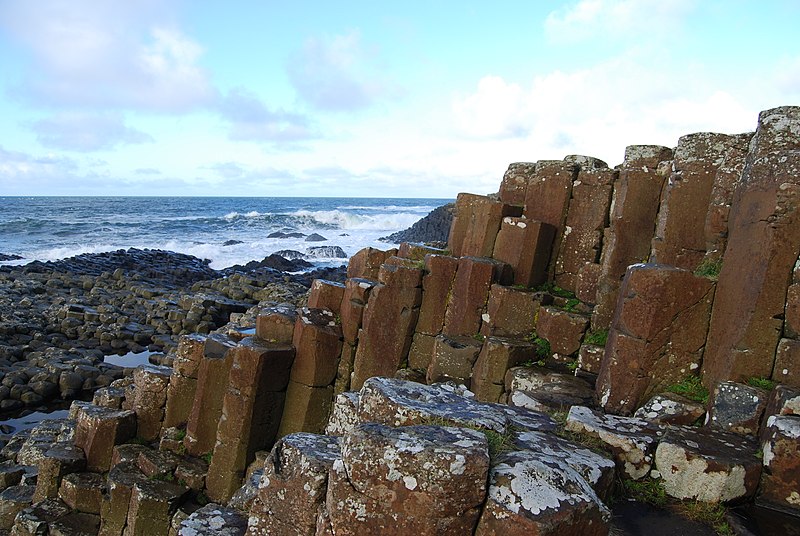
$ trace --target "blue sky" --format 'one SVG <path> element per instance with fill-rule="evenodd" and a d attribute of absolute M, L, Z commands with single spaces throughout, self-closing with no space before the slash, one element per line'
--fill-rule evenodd
<path fill-rule="evenodd" d="M 502 1 L 325 2 L 109 0 L 0 0 L 0 195 L 179 195 L 453 197 L 460 191 L 495 192 L 508 163 L 586 154 L 619 165 L 627 144 L 675 145 L 680 135 L 701 131 L 737 133 L 754 129 L 760 109 L 800 103 L 800 2 L 789 0 L 578 0 L 566 2 Z"/>

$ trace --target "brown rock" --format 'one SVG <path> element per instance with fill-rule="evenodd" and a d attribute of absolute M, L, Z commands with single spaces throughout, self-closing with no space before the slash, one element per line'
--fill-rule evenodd
<path fill-rule="evenodd" d="M 414 335 L 408 356 L 408 365 L 411 369 L 427 371 L 431 361 L 437 336 L 429 335 L 417 332 Z"/>
<path fill-rule="evenodd" d="M 103 495 L 105 484 L 105 480 L 100 474 L 94 473 L 72 473 L 64 476 L 58 494 L 59 498 L 71 509 L 87 513 L 100 514 Z"/>
<path fill-rule="evenodd" d="M 507 216 L 521 216 L 520 208 L 497 201 L 489 197 L 466 193 L 460 193 L 457 198 L 454 218 L 448 241 L 448 248 L 453 256 L 458 257 L 464 256 L 491 257 L 494 250 L 495 241 L 502 219 Z"/>
<path fill-rule="evenodd" d="M 702 358 L 714 288 L 712 281 L 681 269 L 656 265 L 634 265 L 629 268 L 620 290 L 619 300 L 606 346 L 606 350 L 597 381 L 598 398 L 605 409 L 617 413 L 630 414 L 648 398 L 670 384 L 679 382 L 698 369 Z"/>
<path fill-rule="evenodd" d="M 548 295 L 531 291 L 527 289 L 521 289 L 494 284 L 490 288 L 486 314 L 482 318 L 481 334 L 488 336 L 511 337 L 526 337 L 531 335 L 535 328 L 535 320 L 541 303 L 550 301 Z"/>
<path fill-rule="evenodd" d="M 345 341 L 342 345 L 342 352 L 340 357 L 336 375 L 336 379 L 334 385 L 334 392 L 337 394 L 350 390 L 350 383 L 354 366 L 356 348 Z"/>
<path fill-rule="evenodd" d="M 427 369 L 426 380 L 428 384 L 450 380 L 468 385 L 473 366 L 483 343 L 471 337 L 453 337 L 445 335 L 435 337 L 431 361 Z"/>
<path fill-rule="evenodd" d="M 593 304 L 596 302 L 598 285 L 598 281 L 602 271 L 602 265 L 593 263 L 585 263 L 578 271 L 575 281 L 575 294 L 578 299 L 585 303 Z"/>
<path fill-rule="evenodd" d="M 560 287 L 574 292 L 577 287 L 578 274 L 586 263 L 598 263 L 600 258 L 603 231 L 608 222 L 613 182 L 617 179 L 617 170 L 581 168 L 575 181 L 572 186 L 572 197 L 570 201 L 562 239 L 555 262 L 555 283 Z"/>
<path fill-rule="evenodd" d="M 9 487 L 0 493 L 0 529 L 8 530 L 12 528 L 17 514 L 32 504 L 35 487 L 18 485 Z"/>
<path fill-rule="evenodd" d="M 207 338 L 200 334 L 185 335 L 181 337 L 175 355 L 175 359 L 173 365 L 173 369 L 177 375 L 189 378 L 197 379 L 197 371 L 204 352 L 205 345 Z"/>
<path fill-rule="evenodd" d="M 48 534 L 53 523 L 69 514 L 71 510 L 62 501 L 55 499 L 47 499 L 22 510 L 16 515 L 11 533 L 17 536 L 29 536 L 44 534 Z"/>
<path fill-rule="evenodd" d="M 670 265 L 693 271 L 699 266 L 706 253 L 706 219 L 716 172 L 725 155 L 737 140 L 737 136 L 709 133 L 697 133 L 683 136 L 679 139 L 674 155 L 673 170 L 664 188 L 652 245 L 651 262 Z"/>
<path fill-rule="evenodd" d="M 605 353 L 605 348 L 602 346 L 598 346 L 590 344 L 582 344 L 579 350 L 577 362 L 580 370 L 595 374 L 599 373 Z"/>
<path fill-rule="evenodd" d="M 177 508 L 179 502 L 186 492 L 187 488 L 172 483 L 155 480 L 138 481 L 133 485 L 125 532 L 125 536 L 167 536 L 172 515 Z"/>
<path fill-rule="evenodd" d="M 527 162 L 518 162 L 510 164 L 503 177 L 499 190 L 499 197 L 502 202 L 511 205 L 525 205 L 526 194 L 528 183 L 535 177 L 536 164 Z"/>
<path fill-rule="evenodd" d="M 365 307 L 368 302 L 369 293 L 375 285 L 375 281 L 359 278 L 351 278 L 346 280 L 340 311 L 341 325 L 344 340 L 355 347 L 358 335 L 358 331 L 362 325 L 363 314 Z"/>
<path fill-rule="evenodd" d="M 418 322 L 415 329 L 417 333 L 434 336 L 440 334 L 444 323 L 449 294 L 452 290 L 459 259 L 452 257 L 440 255 L 427 255 L 425 259 L 425 274 L 422 281 L 423 292 Z"/>
<path fill-rule="evenodd" d="M 634 413 L 634 417 L 640 418 L 661 424 L 689 426 L 697 422 L 705 413 L 705 408 L 699 403 L 674 393 L 662 393 L 651 398 Z"/>
<path fill-rule="evenodd" d="M 164 414 L 163 428 L 168 428 L 187 424 L 194 402 L 195 396 L 197 389 L 197 379 L 178 375 L 174 369 L 167 388 L 167 399 Z"/>
<path fill-rule="evenodd" d="M 145 440 L 150 441 L 158 438 L 163 424 L 169 380 L 172 370 L 168 367 L 149 365 L 140 365 L 134 372 L 135 397 L 132 408 L 137 417 L 137 435 Z"/>
<path fill-rule="evenodd" d="M 473 367 L 470 388 L 478 400 L 489 402 L 498 402 L 504 390 L 504 378 L 508 369 L 532 358 L 535 354 L 535 348 L 532 343 L 496 337 L 487 337 L 484 342 L 479 355 Z"/>
<path fill-rule="evenodd" d="M 279 343 L 291 343 L 297 315 L 295 308 L 288 305 L 279 305 L 263 309 L 256 318 L 256 336 L 268 342 Z"/>
<path fill-rule="evenodd" d="M 780 416 L 772 416 L 768 419 L 763 442 L 763 463 L 765 470 L 762 477 L 761 498 L 778 505 L 795 510 L 800 510 L 800 417 L 785 415 Z"/>
<path fill-rule="evenodd" d="M 493 256 L 497 260 L 508 263 L 513 270 L 513 284 L 530 287 L 542 284 L 547 279 L 547 268 L 549 264 L 556 231 L 554 226 L 524 217 L 520 218 L 507 217 L 502 220 L 501 228 L 498 233 Z"/>
<path fill-rule="evenodd" d="M 85 455 L 87 468 L 91 471 L 98 471 L 103 472 L 109 470 L 111 466 L 114 446 L 132 439 L 136 434 L 136 414 L 129 410 L 115 410 L 90 405 L 82 408 L 79 412 L 77 418 L 74 442 L 76 446 L 82 449 Z"/>
<path fill-rule="evenodd" d="M 800 389 L 790 387 L 782 385 L 778 385 L 770 392 L 764 414 L 767 418 L 773 415 L 793 415 L 800 416 Z"/>
<path fill-rule="evenodd" d="M 572 355 L 579 350 L 581 341 L 589 323 L 589 319 L 582 315 L 565 311 L 555 307 L 549 306 L 540 308 L 536 324 L 536 334 L 548 341 L 553 352 L 564 355 Z"/>
<path fill-rule="evenodd" d="M 360 398 L 359 394 L 351 391 L 338 394 L 334 401 L 329 420 L 325 428 L 325 434 L 331 436 L 341 436 L 347 433 L 359 423 L 358 418 L 358 406 Z"/>
<path fill-rule="evenodd" d="M 371 423 L 359 425 L 343 439 L 341 461 L 336 461 L 330 473 L 327 499 L 329 520 L 334 533 L 338 535 L 372 534 L 407 535 L 470 534 L 478 519 L 486 490 L 486 480 L 489 461 L 486 438 L 482 433 L 467 429 L 426 426 L 393 428 Z"/>
<path fill-rule="evenodd" d="M 341 283 L 318 279 L 315 279 L 312 283 L 308 299 L 308 307 L 313 308 L 326 309 L 332 312 L 337 316 L 340 312 L 344 292 L 344 285 Z"/>
<path fill-rule="evenodd" d="M 789 286 L 787 290 L 785 310 L 785 322 L 784 333 L 787 337 L 796 339 L 800 338 L 800 283 L 796 283 Z"/>
<path fill-rule="evenodd" d="M 339 358 L 342 352 L 341 331 L 330 311 L 323 309 L 302 308 L 298 310 L 298 316 L 294 333 L 293 344 L 296 350 L 290 378 L 292 381 L 315 387 L 324 387 L 330 385 L 336 377 Z"/>
<path fill-rule="evenodd" d="M 603 249 L 600 262 L 601 268 L 596 299 L 596 306 L 592 320 L 592 328 L 596 330 L 608 328 L 611 323 L 619 287 L 628 266 L 640 262 L 646 262 L 649 256 L 662 187 L 665 175 L 658 170 L 659 163 L 672 159 L 672 151 L 666 147 L 656 146 L 628 146 L 626 150 L 625 158 L 619 173 L 619 179 L 615 182 L 609 226 L 604 232 Z"/>
<path fill-rule="evenodd" d="M 796 208 L 800 200 L 800 113 L 800 107 L 785 107 L 765 111 L 760 114 L 758 128 L 751 144 L 742 184 L 735 194 L 731 209 L 728 244 L 723 259 L 703 367 L 704 382 L 710 385 L 725 378 L 740 381 L 750 377 L 769 377 L 774 367 L 774 356 L 783 326 L 781 316 L 784 312 L 787 291 L 800 248 L 800 228 Z"/>
<path fill-rule="evenodd" d="M 281 422 L 277 437 L 283 437 L 291 433 L 300 432 L 321 433 L 324 429 L 329 416 L 333 397 L 333 387 L 310 387 L 300 383 L 290 381 L 287 390 Z"/>
<path fill-rule="evenodd" d="M 397 256 L 403 258 L 410 259 L 416 261 L 423 261 L 427 255 L 446 255 L 445 250 L 439 248 L 428 246 L 424 244 L 407 242 L 403 242 L 400 246 Z"/>
<path fill-rule="evenodd" d="M 496 282 L 502 282 L 503 274 L 507 266 L 503 263 L 489 259 L 469 257 L 462 257 L 459 261 L 458 268 L 445 315 L 445 321 L 442 333 L 447 335 L 460 336 L 471 336 L 479 332 L 483 315 L 485 311 L 491 285 Z"/>
<path fill-rule="evenodd" d="M 756 435 L 760 428 L 760 423 L 766 407 L 768 397 L 768 393 L 758 388 L 733 382 L 719 382 L 712 391 L 709 404 L 708 424 L 714 427 L 746 435 Z"/>
<path fill-rule="evenodd" d="M 147 479 L 133 462 L 123 462 L 112 467 L 108 474 L 107 481 L 108 490 L 103 499 L 101 506 L 101 519 L 100 536 L 121 536 L 126 524 L 132 491 L 135 484 L 139 482 L 145 482 Z"/>
<path fill-rule="evenodd" d="M 340 458 L 339 438 L 303 433 L 295 433 L 282 438 L 272 450 L 264 466 L 264 472 L 257 496 L 251 508 L 248 525 L 248 534 L 300 534 L 313 536 L 315 532 L 318 510 L 324 503 L 327 487 L 328 474 L 336 460 Z"/>
<path fill-rule="evenodd" d="M 800 340 L 792 339 L 780 339 L 776 353 L 775 362 L 772 373 L 772 379 L 790 386 L 796 387 L 800 387 Z"/>
<path fill-rule="evenodd" d="M 67 474 L 83 470 L 86 466 L 86 459 L 81 448 L 67 443 L 57 443 L 46 452 L 38 465 L 38 474 L 35 493 L 33 497 L 36 502 L 49 498 L 57 497 L 62 478 Z"/>
<path fill-rule="evenodd" d="M 377 280 L 379 268 L 388 258 L 397 254 L 397 249 L 393 249 L 386 251 L 382 251 L 369 247 L 361 250 L 350 258 L 347 271 L 347 278 L 364 278 L 373 280 Z"/>

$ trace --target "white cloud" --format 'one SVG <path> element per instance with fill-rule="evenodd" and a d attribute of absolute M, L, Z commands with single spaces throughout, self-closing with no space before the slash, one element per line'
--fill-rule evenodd
<path fill-rule="evenodd" d="M 301 98 L 318 109 L 334 111 L 351 111 L 369 107 L 377 98 L 397 96 L 400 90 L 382 74 L 378 74 L 371 68 L 369 56 L 366 52 L 357 31 L 345 35 L 340 35 L 329 39 L 311 38 L 307 40 L 301 50 L 291 56 L 287 65 L 287 71 L 290 81 Z"/>
<path fill-rule="evenodd" d="M 220 100 L 218 109 L 224 119 L 230 122 L 230 130 L 229 137 L 233 140 L 265 141 L 283 143 L 312 139 L 319 136 L 312 127 L 308 118 L 302 114 L 280 110 L 271 110 L 255 95 L 242 88 L 238 88 L 233 90 Z"/>
<path fill-rule="evenodd" d="M 32 128 L 41 144 L 46 147 L 86 152 L 111 149 L 122 144 L 131 144 L 153 142 L 153 138 L 147 134 L 132 128 L 125 126 L 123 116 L 117 113 L 103 113 L 65 112 L 46 119 L 38 120 L 32 124 Z"/>
<path fill-rule="evenodd" d="M 36 66 L 35 73 L 26 77 L 16 91 L 17 96 L 39 104 L 69 107 L 131 108 L 162 112 L 184 112 L 209 103 L 217 96 L 207 73 L 199 64 L 203 48 L 172 25 L 169 10 L 154 0 L 141 0 L 134 2 L 111 2 L 96 0 L 77 0 L 69 2 L 54 0 L 9 0 L 0 12 L 0 23 L 7 32 L 31 51 Z"/>
<path fill-rule="evenodd" d="M 573 42 L 598 37 L 605 39 L 620 39 L 637 37 L 643 34 L 650 36 L 660 33 L 674 31 L 675 24 L 687 13 L 691 10 L 697 0 L 581 0 L 571 6 L 551 12 L 545 20 L 544 27 L 547 38 L 556 42 Z"/>

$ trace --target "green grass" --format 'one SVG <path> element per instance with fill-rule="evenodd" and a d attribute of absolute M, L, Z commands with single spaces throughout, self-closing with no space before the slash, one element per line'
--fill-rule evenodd
<path fill-rule="evenodd" d="M 750 386 L 762 389 L 768 391 L 770 391 L 774 389 L 776 385 L 775 381 L 764 378 L 758 377 L 752 377 L 747 380 L 747 384 Z"/>
<path fill-rule="evenodd" d="M 534 288 L 537 291 L 546 292 L 552 295 L 570 299 L 576 297 L 574 293 L 568 290 L 560 288 L 552 282 L 547 282 Z"/>
<path fill-rule="evenodd" d="M 584 338 L 583 342 L 587 344 L 599 346 L 605 346 L 607 341 L 608 335 L 608 330 L 600 330 L 596 331 L 590 331 Z"/>
<path fill-rule="evenodd" d="M 179 429 L 176 434 L 175 440 L 181 441 L 185 438 L 186 434 L 186 430 L 184 429 Z"/>
<path fill-rule="evenodd" d="M 575 371 L 578 369 L 578 364 L 577 359 L 566 364 L 567 369 L 574 372 Z"/>
<path fill-rule="evenodd" d="M 648 477 L 638 480 L 623 479 L 619 481 L 618 492 L 622 498 L 632 499 L 658 507 L 665 507 L 669 502 L 669 498 L 660 482 L 654 479 Z"/>
<path fill-rule="evenodd" d="M 581 303 L 579 299 L 575 298 L 570 298 L 566 303 L 563 309 L 567 312 L 575 312 L 577 306 Z"/>
<path fill-rule="evenodd" d="M 681 382 L 666 387 L 667 391 L 675 393 L 702 404 L 706 404 L 708 401 L 709 392 L 702 384 L 699 376 L 689 376 Z"/>
<path fill-rule="evenodd" d="M 210 465 L 212 460 L 213 454 L 212 452 L 208 452 L 199 457 L 202 459 L 208 464 Z"/>
<path fill-rule="evenodd" d="M 726 508 L 722 505 L 718 503 L 708 503 L 697 501 L 684 501 L 676 506 L 676 510 L 682 515 L 690 519 L 710 526 L 721 536 L 731 536 L 735 534 L 725 519 Z"/>
<path fill-rule="evenodd" d="M 722 259 L 718 259 L 714 260 L 710 259 L 704 259 L 696 269 L 694 274 L 701 277 L 705 277 L 715 281 L 717 280 L 722 266 Z"/>

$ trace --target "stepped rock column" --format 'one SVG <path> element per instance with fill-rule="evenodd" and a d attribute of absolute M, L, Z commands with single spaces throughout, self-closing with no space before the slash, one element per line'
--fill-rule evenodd
<path fill-rule="evenodd" d="M 495 240 L 503 218 L 507 216 L 521 216 L 521 207 L 506 204 L 486 196 L 467 193 L 460 193 L 457 198 L 455 214 L 448 241 L 448 247 L 452 255 L 457 257 L 464 256 L 470 256 L 487 257 L 491 256 L 494 249 Z"/>
<path fill-rule="evenodd" d="M 378 282 L 362 278 L 350 278 L 346 280 L 340 313 L 343 340 L 342 349 L 334 390 L 336 394 L 349 390 L 354 365 L 355 353 L 358 342 L 358 334 L 362 325 L 364 312 L 371 291 Z"/>
<path fill-rule="evenodd" d="M 294 356 L 294 349 L 287 345 L 265 345 L 253 338 L 246 338 L 230 352 L 232 361 L 227 389 L 224 394 L 221 417 L 217 430 L 216 442 L 206 481 L 208 495 L 212 500 L 226 502 L 241 485 L 245 470 L 255 457 L 256 451 L 271 447 L 276 437 L 282 413 L 285 393 Z"/>
<path fill-rule="evenodd" d="M 800 247 L 800 215 L 797 210 L 800 199 L 800 107 L 782 107 L 760 112 L 758 128 L 751 142 L 741 184 L 735 193 L 731 211 L 728 242 L 720 272 L 703 369 L 705 383 L 709 386 L 726 379 L 740 381 L 752 377 L 772 377 L 775 353 L 781 335 L 787 291 Z"/>
<path fill-rule="evenodd" d="M 355 390 L 360 389 L 366 379 L 373 376 L 393 376 L 407 356 L 411 343 L 413 331 L 417 322 L 422 295 L 422 270 L 407 265 L 397 264 L 383 264 L 378 275 L 379 284 L 372 289 L 364 312 L 363 323 L 356 352 L 351 389 Z"/>
<path fill-rule="evenodd" d="M 575 181 L 572 186 L 572 198 L 569 204 L 562 241 L 557 255 L 555 267 L 555 282 L 559 287 L 575 292 L 578 274 L 585 263 L 599 263 L 604 229 L 607 225 L 613 185 L 618 175 L 616 170 L 609 169 L 605 166 L 598 168 L 581 168 Z"/>
<path fill-rule="evenodd" d="M 659 163 L 672 159 L 672 151 L 667 147 L 638 145 L 627 147 L 617 182 L 615 183 L 609 225 L 604 233 L 600 272 L 591 329 L 600 330 L 608 328 L 611 322 L 620 284 L 629 265 L 648 260 L 665 172 L 659 170 Z"/>
<path fill-rule="evenodd" d="M 167 397 L 164 421 L 164 428 L 175 427 L 186 423 L 192 408 L 197 387 L 197 371 L 204 352 L 206 337 L 197 334 L 182 337 L 178 345 L 177 352 L 167 390 Z"/>
<path fill-rule="evenodd" d="M 528 185 L 535 175 L 536 164 L 528 162 L 517 162 L 510 164 L 502 179 L 499 191 L 499 197 L 501 202 L 511 205 L 516 205 L 523 206 L 525 202 Z"/>
<path fill-rule="evenodd" d="M 676 266 L 690 270 L 696 269 L 704 258 L 706 245 L 705 227 L 711 194 L 717 169 L 722 164 L 725 155 L 738 138 L 734 136 L 704 132 L 682 136 L 679 140 L 675 152 L 672 171 L 666 184 L 662 196 L 655 234 L 652 243 L 651 262 Z"/>

